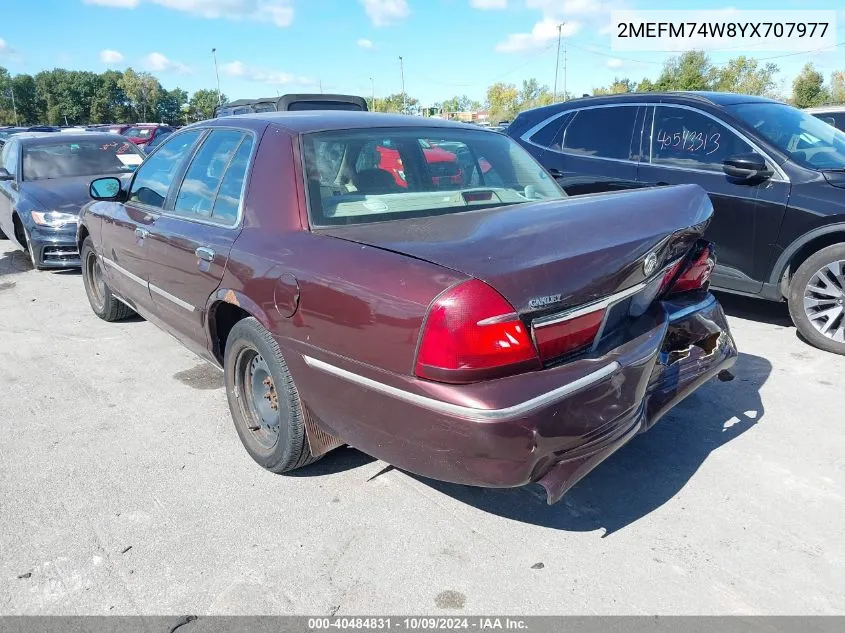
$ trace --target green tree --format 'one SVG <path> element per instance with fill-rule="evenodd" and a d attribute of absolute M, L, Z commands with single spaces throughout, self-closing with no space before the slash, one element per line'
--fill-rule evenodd
<path fill-rule="evenodd" d="M 215 110 L 218 106 L 218 94 L 216 90 L 201 89 L 193 93 L 188 103 L 188 114 L 191 120 L 198 121 L 213 118 Z M 223 94 L 220 94 L 220 103 L 227 103 L 227 97 Z"/>
<path fill-rule="evenodd" d="M 119 85 L 126 95 L 129 102 L 135 113 L 141 121 L 146 121 L 148 114 L 154 115 L 163 90 L 158 80 L 150 74 L 145 72 L 137 73 L 131 68 L 127 68 L 124 72 Z"/>
<path fill-rule="evenodd" d="M 603 88 L 595 88 L 591 91 L 593 95 L 620 94 L 634 92 L 635 86 L 633 82 L 626 78 L 622 79 L 614 78 L 614 80 L 609 87 Z"/>
<path fill-rule="evenodd" d="M 167 124 L 174 125 L 178 124 L 183 117 L 182 108 L 188 101 L 188 96 L 187 92 L 178 88 L 172 90 L 163 92 L 161 97 L 158 102 L 158 120 Z"/>
<path fill-rule="evenodd" d="M 35 82 L 32 76 L 25 74 L 20 74 L 12 78 L 10 84 L 10 89 L 14 90 L 14 95 L 15 105 L 18 117 L 21 124 L 36 124 L 41 120 L 41 116 L 37 91 Z"/>
<path fill-rule="evenodd" d="M 409 113 L 419 108 L 419 100 L 402 93 L 396 93 L 383 98 L 378 98 L 378 105 L 379 111 L 401 113 L 405 111 L 405 103 L 407 103 L 407 109 Z"/>
<path fill-rule="evenodd" d="M 824 79 L 821 73 L 815 69 L 812 63 L 807 63 L 793 82 L 793 96 L 792 100 L 795 106 L 800 108 L 804 108 L 822 104 L 828 100 L 829 95 L 827 90 L 824 86 Z"/>
<path fill-rule="evenodd" d="M 712 88 L 714 70 L 709 58 L 703 51 L 688 51 L 679 56 L 670 58 L 665 63 L 662 71 L 655 84 L 655 88 L 659 91 L 682 90 L 708 90 Z"/>
<path fill-rule="evenodd" d="M 490 119 L 494 121 L 507 120 L 512 120 L 519 111 L 520 97 L 519 91 L 514 84 L 507 84 L 499 82 L 488 87 L 487 92 L 487 100 L 489 111 Z"/>
<path fill-rule="evenodd" d="M 655 86 L 653 82 L 647 78 L 644 78 L 636 87 L 636 92 L 651 92 L 656 90 Z"/>
<path fill-rule="evenodd" d="M 776 86 L 774 78 L 779 70 L 777 65 L 772 63 L 761 65 L 757 60 L 743 56 L 739 56 L 728 61 L 727 65 L 713 71 L 714 82 L 712 86 L 714 90 L 734 93 L 756 95 L 772 95 Z"/>
<path fill-rule="evenodd" d="M 117 123 L 129 122 L 134 118 L 130 107 L 129 101 L 121 85 L 123 73 L 113 70 L 108 70 L 100 75 L 100 80 L 91 103 L 90 117 L 91 123 Z"/>
<path fill-rule="evenodd" d="M 835 104 L 845 104 L 845 71 L 837 71 L 832 73 L 830 84 L 830 101 Z"/>

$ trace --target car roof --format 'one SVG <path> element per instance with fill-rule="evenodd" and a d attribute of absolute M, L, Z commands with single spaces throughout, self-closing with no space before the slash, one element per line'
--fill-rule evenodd
<path fill-rule="evenodd" d="M 356 129 L 375 127 L 429 127 L 466 129 L 479 130 L 478 126 L 439 119 L 406 115 L 347 110 L 305 110 L 295 111 L 256 113 L 229 116 L 197 123 L 187 127 L 199 126 L 213 122 L 220 126 L 237 121 L 242 122 L 249 127 L 258 127 L 262 124 L 275 124 L 293 133 L 298 134 L 329 130 Z"/>
<path fill-rule="evenodd" d="M 62 144 L 76 140 L 89 140 L 93 139 L 112 140 L 118 140 L 122 142 L 130 142 L 124 137 L 117 134 L 101 132 L 81 131 L 82 132 L 64 133 L 36 132 L 27 132 L 15 135 L 15 139 L 20 141 L 26 145 L 57 144 Z"/>

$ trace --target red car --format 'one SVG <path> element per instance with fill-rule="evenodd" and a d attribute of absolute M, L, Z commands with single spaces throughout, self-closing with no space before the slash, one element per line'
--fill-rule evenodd
<path fill-rule="evenodd" d="M 136 145 L 143 148 L 154 139 L 160 137 L 170 135 L 175 129 L 167 125 L 149 124 L 137 124 L 124 128 L 120 133 L 131 141 Z"/>
<path fill-rule="evenodd" d="M 674 186 L 570 199 L 529 154 L 508 137 L 457 123 L 360 112 L 327 111 L 303 113 L 274 113 L 206 121 L 178 130 L 144 161 L 127 184 L 114 177 L 91 181 L 92 203 L 82 211 L 78 233 L 85 287 L 93 312 L 109 322 L 139 313 L 224 370 L 226 392 L 237 432 L 254 461 L 279 474 L 309 463 L 345 442 L 399 467 L 428 477 L 477 486 L 508 487 L 537 482 L 546 488 L 550 504 L 599 463 L 737 358 L 737 352 L 721 307 L 707 289 L 715 258 L 712 245 L 700 238 L 713 213 L 708 195 L 698 186 Z M 448 147 L 461 171 L 461 182 L 445 190 L 435 182 L 425 145 Z M 404 187 L 380 163 L 378 146 L 396 151 L 403 167 Z"/>

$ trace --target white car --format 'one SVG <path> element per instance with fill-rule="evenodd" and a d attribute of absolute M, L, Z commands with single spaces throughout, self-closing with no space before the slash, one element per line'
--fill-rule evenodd
<path fill-rule="evenodd" d="M 833 126 L 845 132 L 845 105 L 828 105 L 809 108 L 805 109 L 805 111 Z"/>

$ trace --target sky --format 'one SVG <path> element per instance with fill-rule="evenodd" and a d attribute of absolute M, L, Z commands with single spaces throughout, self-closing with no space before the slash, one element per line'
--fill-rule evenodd
<path fill-rule="evenodd" d="M 555 80 L 557 26 L 561 21 L 565 52 L 560 57 L 558 88 L 579 96 L 595 87 L 608 85 L 615 77 L 656 78 L 669 53 L 611 51 L 610 16 L 611 9 L 745 9 L 776 10 L 836 9 L 838 19 L 835 42 L 845 42 L 845 11 L 842 0 L 737 0 L 723 4 L 717 0 L 434 0 L 33 0 L 5 0 L 0 23 L 0 64 L 13 73 L 30 73 L 57 67 L 98 72 L 129 67 L 153 73 L 167 89 L 179 87 L 189 91 L 217 86 L 212 48 L 216 48 L 220 88 L 230 99 L 270 96 L 292 92 L 336 92 L 378 96 L 401 92 L 400 55 L 403 59 L 405 90 L 426 105 L 460 94 L 483 101 L 487 86 L 498 81 L 518 84 L 531 77 L 552 88 Z M 743 52 L 779 64 L 782 92 L 789 94 L 793 76 L 810 60 L 828 77 L 833 70 L 845 70 L 845 45 L 832 49 L 812 52 L 733 50 L 709 52 L 717 65 Z"/>

